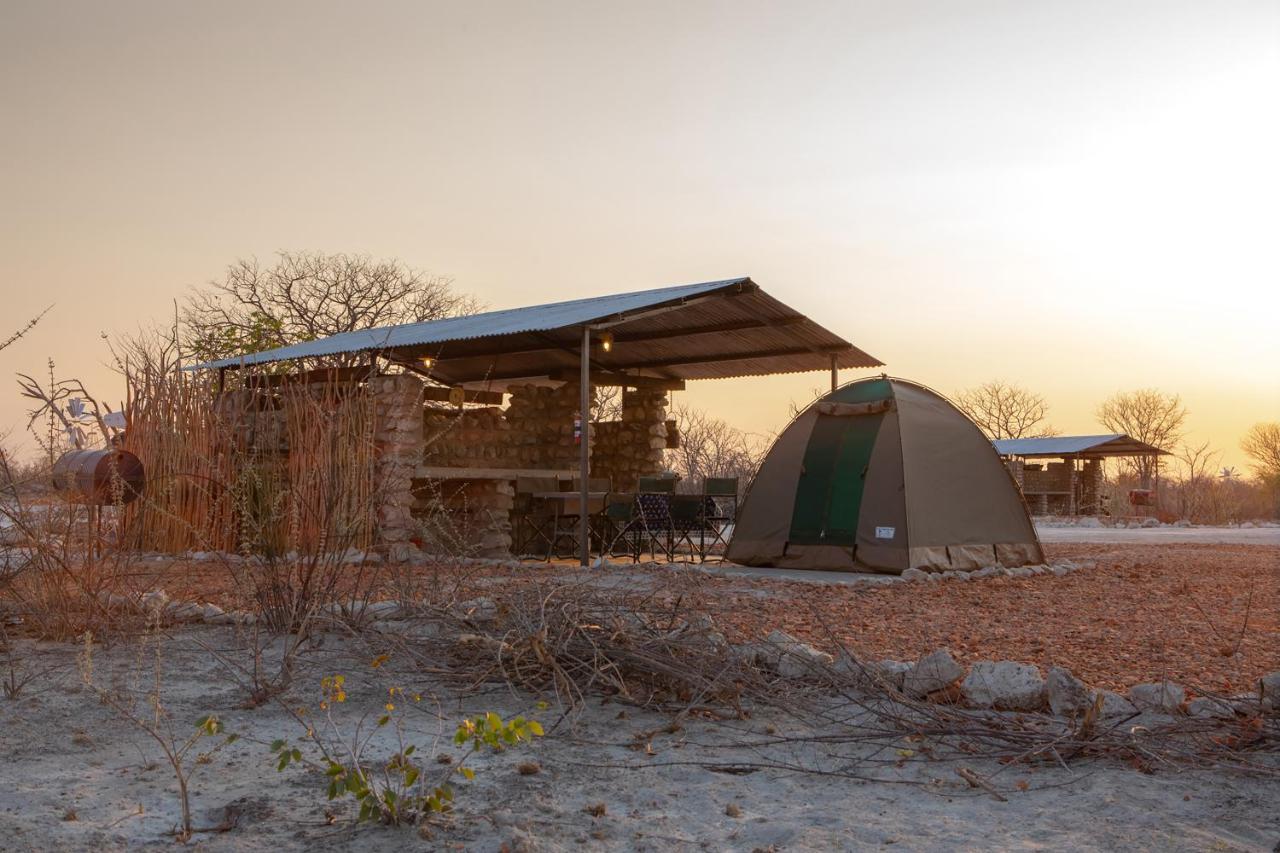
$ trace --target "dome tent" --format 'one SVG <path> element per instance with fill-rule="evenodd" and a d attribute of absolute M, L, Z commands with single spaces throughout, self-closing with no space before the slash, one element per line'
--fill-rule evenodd
<path fill-rule="evenodd" d="M 744 498 L 727 557 L 740 564 L 783 568 L 899 572 L 911 567 L 930 571 L 969 570 L 991 565 L 1011 567 L 1043 562 L 1043 553 L 1020 493 L 989 440 L 968 417 L 937 393 L 909 381 L 884 376 L 848 383 L 810 405 L 777 437 Z"/>

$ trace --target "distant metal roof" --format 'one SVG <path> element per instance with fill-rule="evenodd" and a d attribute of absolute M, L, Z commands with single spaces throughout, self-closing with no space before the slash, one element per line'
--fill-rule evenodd
<path fill-rule="evenodd" d="M 1061 436 L 996 440 L 992 442 L 998 453 L 1003 456 L 1040 457 L 1057 457 L 1075 454 L 1094 457 L 1148 455 L 1169 455 L 1166 451 L 1123 434 L 1106 434 L 1085 436 Z"/>
<path fill-rule="evenodd" d="M 592 351 L 592 369 L 679 379 L 716 378 L 829 369 L 833 355 L 839 368 L 876 367 L 882 363 L 828 330 L 764 293 L 750 278 L 739 278 L 481 313 L 477 315 L 349 332 L 240 357 L 209 362 L 192 368 L 233 368 L 296 359 L 311 359 L 372 351 L 410 367 L 432 358 L 431 377 L 449 385 L 549 376 L 577 369 L 582 326 L 611 330 L 615 340 L 611 352 Z"/>

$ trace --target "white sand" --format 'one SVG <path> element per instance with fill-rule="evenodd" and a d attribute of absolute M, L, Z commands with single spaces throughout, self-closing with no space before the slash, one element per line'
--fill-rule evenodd
<path fill-rule="evenodd" d="M 414 829 L 353 825 L 351 805 L 326 802 L 322 777 L 296 767 L 277 774 L 266 744 L 276 737 L 297 738 L 298 727 L 276 704 L 238 711 L 245 692 L 194 641 L 233 650 L 234 638 L 223 629 L 193 628 L 180 632 L 166 653 L 166 699 L 182 732 L 201 716 L 214 711 L 243 739 L 198 771 L 192 796 L 197 825 L 216 825 L 231 803 L 242 813 L 236 830 L 198 835 L 193 843 L 210 850 L 400 849 L 535 850 L 837 850 L 892 845 L 894 849 L 973 849 L 1272 850 L 1280 839 L 1280 784 L 1254 778 L 1204 771 L 1147 775 L 1113 763 L 1092 762 L 1061 768 L 1002 767 L 992 761 L 965 762 L 1008 792 L 1008 803 L 969 788 L 955 773 L 956 764 L 914 756 L 895 767 L 893 756 L 858 747 L 833 751 L 815 745 L 745 748 L 733 742 L 767 740 L 766 725 L 789 737 L 807 733 L 805 722 L 774 713 L 727 725 L 693 720 L 681 732 L 653 737 L 653 756 L 632 748 L 634 733 L 661 727 L 667 718 L 595 699 L 572 726 L 560 725 L 532 747 L 478 760 L 476 782 L 458 781 L 458 810 L 427 844 Z M 5 781 L 0 787 L 0 848 L 7 850 L 170 848 L 178 814 L 173 777 L 154 744 L 78 686 L 74 646 L 23 643 L 17 646 L 28 668 L 60 667 L 32 681 L 18 700 L 0 700 L 0 745 Z M 459 701 L 432 684 L 368 666 L 369 651 L 331 638 L 323 647 L 306 653 L 290 703 L 315 707 L 322 673 L 346 672 L 349 700 L 341 709 L 347 720 L 380 707 L 392 682 L 440 696 L 440 721 L 428 699 L 412 715 L 416 743 L 427 750 L 467 712 L 532 713 L 551 727 L 558 713 L 534 709 L 537 697 L 513 695 L 503 687 Z M 742 775 L 715 772 L 688 762 L 725 764 L 782 763 L 847 770 L 883 780 L 868 781 L 767 769 Z M 101 684 L 139 668 L 136 645 L 97 651 L 95 668 Z M 522 777 L 514 766 L 532 757 L 543 772 Z M 597 819 L 582 809 L 603 802 L 608 812 Z M 731 802 L 741 811 L 736 818 L 724 813 Z M 338 816 L 333 826 L 324 817 L 331 806 Z"/>

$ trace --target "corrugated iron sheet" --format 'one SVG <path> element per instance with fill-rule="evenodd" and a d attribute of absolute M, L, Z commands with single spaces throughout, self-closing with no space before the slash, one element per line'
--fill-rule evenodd
<path fill-rule="evenodd" d="M 995 440 L 992 444 L 1001 456 L 1035 456 L 1048 457 L 1081 453 L 1103 455 L 1167 454 L 1164 451 L 1124 434 L 1105 434 L 1085 436 L 1064 436 Z"/>
<path fill-rule="evenodd" d="M 347 333 L 233 359 L 210 362 L 197 368 L 232 367 L 373 351 L 407 363 L 429 356 L 434 360 L 431 376 L 445 383 L 471 383 L 541 376 L 577 369 L 582 325 L 608 324 L 616 339 L 612 352 L 592 351 L 592 368 L 684 379 L 716 378 L 828 369 L 833 355 L 841 368 L 880 366 L 880 362 L 833 333 L 762 292 L 748 277 L 483 313 L 477 315 Z"/>

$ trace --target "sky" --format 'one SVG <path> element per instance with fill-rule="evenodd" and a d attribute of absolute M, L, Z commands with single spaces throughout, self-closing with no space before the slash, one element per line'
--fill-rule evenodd
<path fill-rule="evenodd" d="M 1250 424 L 1280 417 L 1280 2 L 933 2 L 155 3 L 4 1 L 0 12 L 0 338 L 51 303 L 54 308 L 26 338 L 0 353 L 0 426 L 20 446 L 26 408 L 12 375 L 43 371 L 48 358 L 109 401 L 122 397 L 101 338 L 172 317 L 174 300 L 221 274 L 234 259 L 297 250 L 365 253 L 449 276 L 492 309 L 749 274 L 768 292 L 886 362 L 888 371 L 950 393 L 998 377 L 1046 396 L 1053 426 L 1065 433 L 1097 433 L 1096 405 L 1114 392 L 1151 386 L 1183 397 L 1191 439 L 1222 449 L 1224 465 L 1246 465 L 1237 443 Z M 752 432 L 770 433 L 829 379 L 818 374 L 694 383 L 678 396 Z"/>

